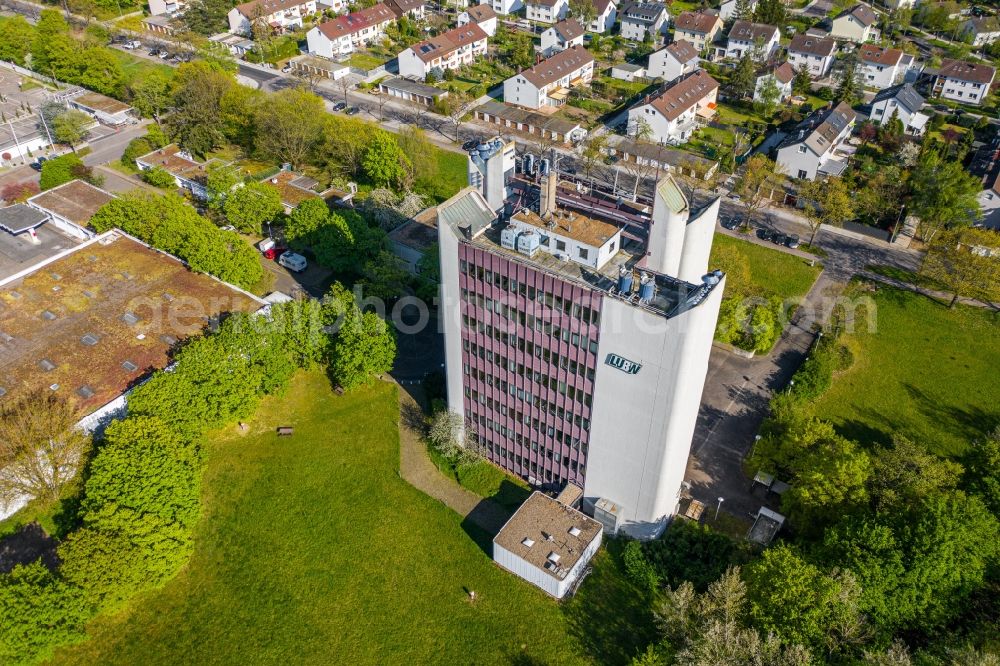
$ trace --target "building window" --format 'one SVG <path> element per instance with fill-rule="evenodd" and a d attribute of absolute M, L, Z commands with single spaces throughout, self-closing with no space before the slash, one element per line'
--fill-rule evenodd
<path fill-rule="evenodd" d="M 802 169 L 798 170 L 798 176 L 796 176 L 800 179 L 804 179 L 807 178 L 807 174 L 808 175 L 806 171 Z"/>
<path fill-rule="evenodd" d="M 563 251 L 566 249 L 566 245 L 564 241 L 560 240 L 556 240 L 556 249 L 559 251 Z"/>
<path fill-rule="evenodd" d="M 586 260 L 588 259 L 589 252 L 588 249 L 584 248 L 579 248 L 578 250 L 580 258 Z"/>

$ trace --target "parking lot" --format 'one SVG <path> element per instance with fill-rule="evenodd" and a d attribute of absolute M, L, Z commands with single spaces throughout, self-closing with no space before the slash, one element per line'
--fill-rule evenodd
<path fill-rule="evenodd" d="M 0 280 L 4 280 L 17 273 L 28 268 L 49 257 L 80 243 L 46 224 L 36 229 L 39 243 L 35 244 L 30 241 L 27 234 L 21 234 L 16 236 L 4 231 L 0 231 Z"/>

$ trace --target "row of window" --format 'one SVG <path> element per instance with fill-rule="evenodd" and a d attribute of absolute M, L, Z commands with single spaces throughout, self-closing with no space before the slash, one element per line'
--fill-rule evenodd
<path fill-rule="evenodd" d="M 513 440 L 516 445 L 523 448 L 530 446 L 532 452 L 539 453 L 550 461 L 567 466 L 571 463 L 570 455 L 566 455 L 540 444 L 535 440 L 531 439 L 527 436 L 517 433 L 498 422 L 479 414 L 472 414 L 472 421 L 480 427 L 480 433 L 485 433 L 485 437 L 492 441 L 493 437 L 487 433 L 491 431 L 498 434 L 507 441 Z M 581 443 L 577 438 L 574 450 L 580 451 L 586 456 L 587 448 L 586 443 Z M 539 432 L 543 432 L 543 429 L 534 428 Z"/>
<path fill-rule="evenodd" d="M 563 421 L 574 424 L 589 431 L 589 419 L 557 405 L 543 398 L 528 391 L 509 385 L 505 392 L 527 403 L 543 412 L 547 412 Z M 465 395 L 471 400 L 486 406 L 490 409 L 499 411 L 504 415 L 508 415 L 508 407 L 500 402 L 475 389 L 465 386 Z M 530 425 L 528 415 L 512 409 L 516 420 Z M 549 432 L 550 436 L 555 436 L 553 432 Z M 500 384 L 508 384 L 501 381 Z"/>
<path fill-rule="evenodd" d="M 518 324 L 563 341 L 596 354 L 598 349 L 598 342 L 585 335 L 554 325 L 543 318 L 522 312 L 492 299 L 486 298 L 462 289 L 462 301 L 484 307 L 514 324 Z M 463 315 L 463 323 L 468 329 L 488 336 L 507 344 L 514 344 L 517 336 L 503 331 L 501 327 L 479 321 L 472 315 Z"/>
<path fill-rule="evenodd" d="M 504 464 L 500 461 L 505 460 L 515 464 L 522 469 L 530 470 L 530 474 L 537 478 L 540 474 L 537 462 L 531 461 L 515 453 L 511 450 L 502 447 L 498 444 L 494 443 L 491 447 L 495 458 L 495 463 Z M 550 469 L 546 469 L 541 472 L 544 476 L 544 481 L 551 482 L 553 479 L 553 471 Z M 574 461 L 570 461 L 568 468 L 575 474 L 578 470 L 578 464 Z M 564 467 L 567 467 L 564 462 Z"/>
<path fill-rule="evenodd" d="M 535 301 L 542 304 L 556 312 L 560 312 L 586 323 L 598 324 L 599 320 L 599 311 L 590 308 L 516 280 L 510 279 L 505 275 L 485 269 L 480 266 L 471 266 L 464 260 L 459 262 L 461 272 L 487 284 L 499 287 L 501 290 L 516 293 L 530 301 Z M 467 300 L 468 290 L 463 290 L 463 300 Z M 494 309 L 492 303 L 486 309 Z M 483 303 L 480 299 L 479 305 L 483 308 Z"/>
<path fill-rule="evenodd" d="M 495 362 L 501 369 L 516 373 L 520 376 L 530 378 L 541 376 L 540 373 L 512 360 L 468 340 L 463 340 L 463 346 L 470 354 L 488 362 Z M 595 371 L 584 364 L 573 361 L 548 350 L 544 350 L 545 354 L 538 356 L 547 362 L 568 371 L 572 375 L 578 375 L 594 381 Z M 546 385 L 546 380 L 543 376 L 542 379 L 534 379 L 539 384 Z M 568 388 L 564 395 L 571 395 Z M 539 349 L 536 344 L 533 349 Z"/>

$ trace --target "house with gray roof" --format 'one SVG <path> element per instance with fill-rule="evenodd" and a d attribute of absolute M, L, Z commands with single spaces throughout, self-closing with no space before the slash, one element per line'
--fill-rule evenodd
<path fill-rule="evenodd" d="M 825 175 L 840 175 L 847 166 L 846 159 L 850 151 L 846 150 L 844 144 L 851 133 L 857 117 L 854 111 L 846 103 L 842 102 L 836 106 L 824 108 L 816 111 L 804 120 L 778 144 L 776 161 L 784 174 L 797 179 L 812 180 Z"/>
<path fill-rule="evenodd" d="M 620 14 L 620 33 L 623 38 L 638 42 L 642 42 L 647 33 L 651 35 L 654 42 L 658 40 L 660 36 L 666 32 L 669 16 L 666 5 L 654 2 L 631 2 L 623 5 Z"/>
<path fill-rule="evenodd" d="M 906 133 L 915 136 L 922 135 L 929 119 L 928 115 L 920 112 L 925 103 L 924 98 L 909 84 L 900 84 L 880 91 L 872 101 L 870 119 L 874 123 L 881 126 L 885 124 L 895 115 L 902 123 Z"/>

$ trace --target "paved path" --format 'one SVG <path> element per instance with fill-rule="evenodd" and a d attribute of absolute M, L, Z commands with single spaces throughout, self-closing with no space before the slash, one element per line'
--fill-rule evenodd
<path fill-rule="evenodd" d="M 475 494 L 443 475 L 430 459 L 421 436 L 424 420 L 424 411 L 406 388 L 400 386 L 398 390 L 400 414 L 399 426 L 400 440 L 400 474 L 411 485 L 448 506 L 462 516 L 492 535 L 497 533 L 510 516 L 508 512 L 491 501 Z M 408 387 L 411 391 L 417 387 Z"/>
<path fill-rule="evenodd" d="M 914 284 L 868 271 L 859 272 L 859 277 L 889 285 L 898 289 L 912 291 L 944 303 L 951 303 L 953 297 L 952 293 L 925 288 Z M 972 307 L 986 308 L 1000 311 L 1000 302 L 989 302 L 966 297 L 959 297 L 956 303 Z"/>

